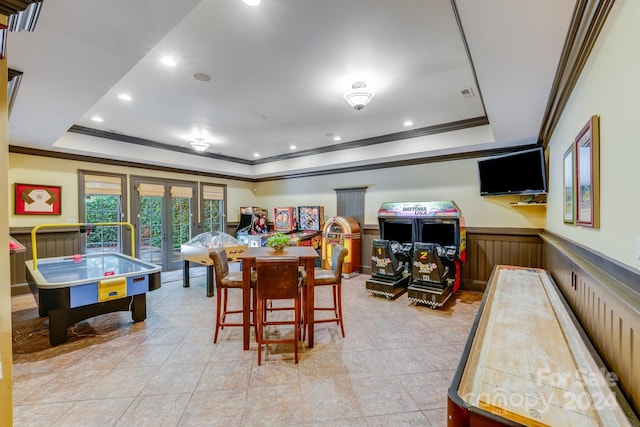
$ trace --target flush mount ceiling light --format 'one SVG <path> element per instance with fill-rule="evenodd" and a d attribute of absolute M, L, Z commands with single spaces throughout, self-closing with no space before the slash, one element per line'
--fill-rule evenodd
<path fill-rule="evenodd" d="M 367 85 L 365 82 L 354 82 L 350 90 L 344 92 L 343 97 L 355 110 L 361 110 L 364 108 L 374 95 L 373 91 L 366 89 Z"/>
<path fill-rule="evenodd" d="M 196 141 L 190 142 L 191 147 L 198 152 L 201 153 L 205 151 L 209 148 L 210 144 L 206 143 L 203 138 L 196 138 Z"/>

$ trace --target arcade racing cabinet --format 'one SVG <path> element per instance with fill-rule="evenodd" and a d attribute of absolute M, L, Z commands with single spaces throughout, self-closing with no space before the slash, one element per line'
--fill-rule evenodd
<path fill-rule="evenodd" d="M 411 243 L 400 244 L 400 242 L 381 239 L 374 239 L 372 243 L 373 248 L 372 253 L 372 274 L 370 279 L 366 281 L 366 290 L 371 293 L 391 299 L 405 291 L 411 279 L 410 267 L 411 263 Z"/>
<path fill-rule="evenodd" d="M 372 278 L 366 282 L 366 291 L 392 299 L 407 288 L 410 301 L 439 308 L 459 288 L 461 265 L 466 261 L 466 233 L 463 219 L 457 206 L 453 201 L 433 201 L 429 202 L 384 202 L 378 212 L 380 231 L 380 240 L 389 242 L 389 244 L 374 241 L 372 257 Z M 394 259 L 403 267 L 402 275 L 393 267 Z M 418 246 L 420 250 L 413 247 L 418 243 L 430 243 L 435 246 Z M 420 256 L 425 265 L 421 265 Z"/>
<path fill-rule="evenodd" d="M 456 278 L 455 269 L 455 260 L 457 256 L 457 246 L 449 246 L 443 247 L 436 243 L 430 243 L 416 242 L 414 245 L 414 257 L 412 275 L 412 282 L 408 288 L 410 293 L 409 298 L 412 301 L 426 304 L 431 306 L 432 308 L 441 307 L 452 294 L 453 284 Z"/>

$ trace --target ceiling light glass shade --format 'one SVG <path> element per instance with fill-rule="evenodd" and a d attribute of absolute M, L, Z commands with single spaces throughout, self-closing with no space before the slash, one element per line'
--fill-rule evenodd
<path fill-rule="evenodd" d="M 191 147 L 198 152 L 203 152 L 207 150 L 209 147 L 211 145 L 201 140 L 197 140 L 197 141 L 190 142 Z"/>
<path fill-rule="evenodd" d="M 343 94 L 343 98 L 356 110 L 362 110 L 368 103 L 374 95 L 373 91 L 366 89 L 366 82 L 356 82 L 352 84 L 352 89 L 348 90 Z"/>

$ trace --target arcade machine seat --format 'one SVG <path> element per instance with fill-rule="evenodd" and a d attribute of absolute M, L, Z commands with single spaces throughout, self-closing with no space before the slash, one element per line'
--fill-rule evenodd
<path fill-rule="evenodd" d="M 415 303 L 425 303 L 433 308 L 441 307 L 452 294 L 452 285 L 455 279 L 455 270 L 454 261 L 457 254 L 457 250 L 456 246 L 442 246 L 436 243 L 415 242 L 414 245 L 414 258 L 412 276 L 412 282 L 409 287 L 409 300 Z M 428 294 L 431 298 L 426 298 Z"/>
<path fill-rule="evenodd" d="M 366 281 L 366 290 L 371 293 L 385 297 L 389 299 L 394 298 L 405 290 L 411 279 L 409 268 L 411 264 L 411 250 L 413 245 L 410 243 L 401 244 L 395 241 L 391 241 L 382 239 L 374 239 L 372 243 L 373 250 L 372 257 L 372 278 Z"/>

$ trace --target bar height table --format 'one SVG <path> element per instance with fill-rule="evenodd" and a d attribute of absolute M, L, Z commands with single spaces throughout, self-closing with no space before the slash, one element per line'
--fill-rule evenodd
<path fill-rule="evenodd" d="M 305 292 L 306 296 L 306 311 L 305 315 L 307 320 L 308 330 L 308 347 L 313 349 L 314 343 L 314 274 L 315 260 L 321 256 L 310 246 L 301 246 L 297 247 L 291 246 L 277 252 L 269 247 L 251 247 L 245 252 L 239 255 L 238 258 L 242 263 L 243 281 L 243 291 L 242 295 L 243 303 L 243 338 L 244 350 L 248 350 L 250 343 L 250 284 L 251 270 L 256 267 L 256 257 L 294 256 L 299 258 L 299 265 L 306 269 L 307 279 Z"/>

